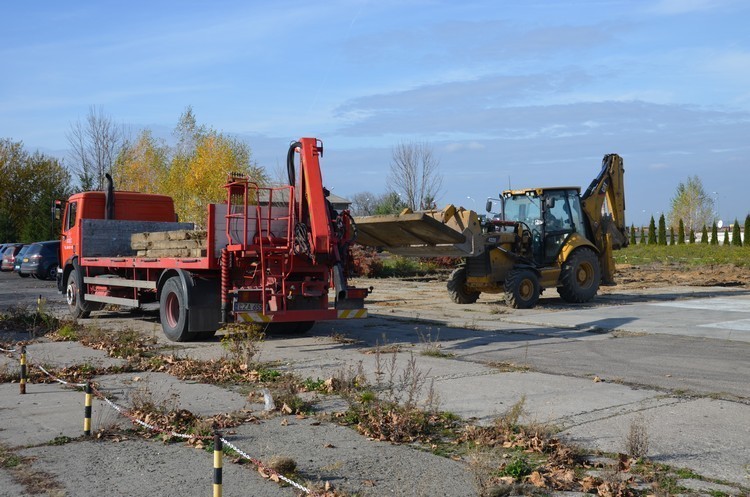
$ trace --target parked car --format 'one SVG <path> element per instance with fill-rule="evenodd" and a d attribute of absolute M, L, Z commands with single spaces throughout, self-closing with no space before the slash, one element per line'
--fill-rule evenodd
<path fill-rule="evenodd" d="M 14 264 L 13 271 L 19 274 L 23 278 L 28 277 L 30 274 L 25 274 L 20 272 L 21 264 L 25 254 L 30 246 L 29 244 L 26 244 L 21 247 L 20 251 L 16 255 Z"/>
<path fill-rule="evenodd" d="M 20 250 L 23 244 L 19 243 L 11 243 L 6 246 L 2 253 L 2 261 L 0 265 L 0 270 L 5 271 L 12 271 L 14 267 L 15 257 Z"/>
<path fill-rule="evenodd" d="M 56 240 L 54 241 L 37 242 L 30 245 L 22 260 L 19 274 L 28 274 L 40 279 L 55 279 L 57 268 L 59 264 L 58 257 L 60 242 Z"/>

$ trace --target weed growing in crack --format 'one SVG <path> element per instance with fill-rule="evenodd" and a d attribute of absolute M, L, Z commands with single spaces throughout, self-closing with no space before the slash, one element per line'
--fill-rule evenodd
<path fill-rule="evenodd" d="M 229 360 L 234 363 L 248 367 L 254 362 L 258 360 L 261 348 L 265 335 L 261 327 L 257 325 L 248 325 L 237 323 L 232 323 L 221 329 L 224 333 L 221 339 L 222 347 L 226 350 Z"/>
<path fill-rule="evenodd" d="M 639 459 L 644 457 L 647 455 L 649 447 L 649 437 L 648 430 L 645 419 L 639 414 L 631 420 L 628 432 L 625 438 L 625 452 L 634 459 Z"/>
<path fill-rule="evenodd" d="M 454 354 L 442 351 L 442 344 L 440 343 L 439 336 L 440 329 L 438 329 L 433 340 L 431 331 L 424 332 L 418 327 L 415 328 L 420 341 L 424 347 L 422 348 L 421 355 L 440 358 L 446 358 L 453 357 Z"/>

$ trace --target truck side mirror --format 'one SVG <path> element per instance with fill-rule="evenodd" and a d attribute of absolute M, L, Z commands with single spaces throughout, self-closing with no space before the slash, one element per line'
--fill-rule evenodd
<path fill-rule="evenodd" d="M 492 206 L 493 204 L 491 200 L 489 199 L 488 199 L 485 206 L 486 212 L 491 212 Z"/>
<path fill-rule="evenodd" d="M 53 218 L 55 221 L 59 221 L 61 219 L 62 203 L 60 200 L 56 200 L 53 202 L 52 209 L 52 214 Z"/>

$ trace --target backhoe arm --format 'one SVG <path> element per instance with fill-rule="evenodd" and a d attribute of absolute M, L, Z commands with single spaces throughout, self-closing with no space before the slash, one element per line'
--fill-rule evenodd
<path fill-rule="evenodd" d="M 628 243 L 627 228 L 625 222 L 624 173 L 623 159 L 618 154 L 607 154 L 602 161 L 602 169 L 583 194 L 581 198 L 583 210 L 588 220 L 592 233 L 592 240 L 600 251 L 600 260 L 602 268 L 602 282 L 606 284 L 612 284 L 614 280 L 614 259 L 611 251 L 626 247 Z M 607 205 L 606 213 L 604 208 L 605 200 Z"/>

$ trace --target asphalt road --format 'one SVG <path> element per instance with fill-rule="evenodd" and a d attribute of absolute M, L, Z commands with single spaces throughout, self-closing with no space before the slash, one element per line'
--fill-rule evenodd
<path fill-rule="evenodd" d="M 554 424 L 571 441 L 610 452 L 622 452 L 628 427 L 637 416 L 646 419 L 651 440 L 649 458 L 689 469 L 704 475 L 750 487 L 750 293 L 746 289 L 670 287 L 640 291 L 615 292 L 597 299 L 595 303 L 572 308 L 547 295 L 536 309 L 520 311 L 507 310 L 494 299 L 484 297 L 474 306 L 457 306 L 449 301 L 441 283 L 391 280 L 367 280 L 359 285 L 374 286 L 369 319 L 319 323 L 304 337 L 271 336 L 264 344 L 262 359 L 279 361 L 303 376 L 325 378 L 344 367 L 360 364 L 371 374 L 376 368 L 374 355 L 361 353 L 379 344 L 399 345 L 398 362 L 405 363 L 410 353 L 437 348 L 449 355 L 441 358 L 417 355 L 419 365 L 434 381 L 443 409 L 487 423 L 523 398 L 528 420 Z M 53 282 L 36 281 L 4 273 L 0 275 L 0 309 L 15 305 L 34 307 L 38 295 L 45 299 L 45 309 L 57 313 L 66 312 L 62 296 L 56 293 Z M 91 315 L 99 327 L 132 327 L 160 337 L 155 316 L 120 312 L 99 312 Z M 210 342 L 173 345 L 189 356 L 211 358 L 222 352 L 217 339 Z"/>

